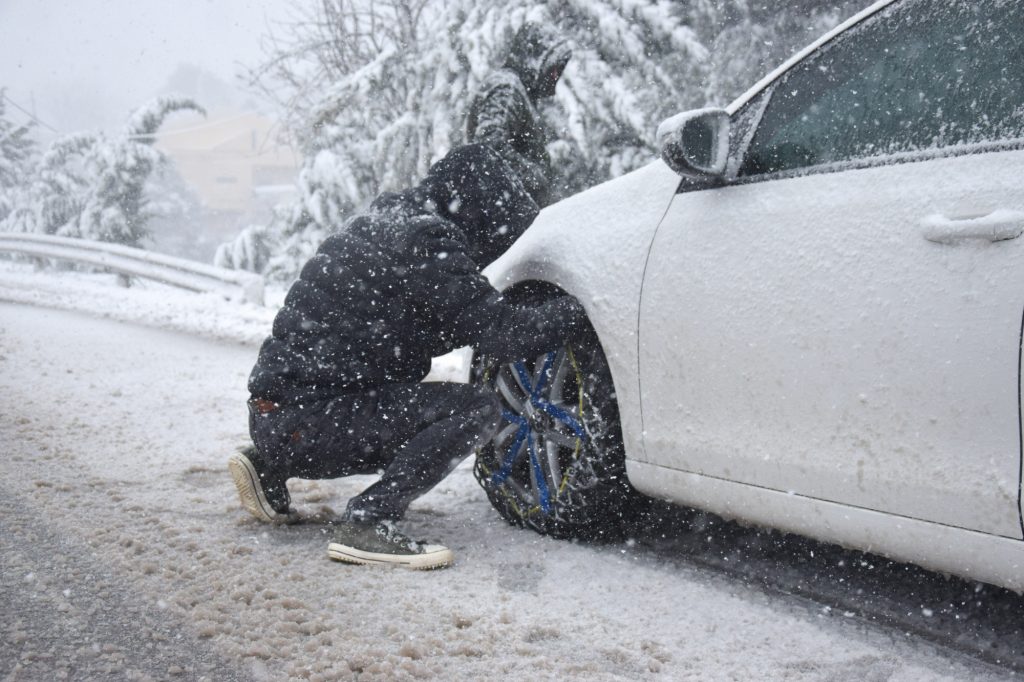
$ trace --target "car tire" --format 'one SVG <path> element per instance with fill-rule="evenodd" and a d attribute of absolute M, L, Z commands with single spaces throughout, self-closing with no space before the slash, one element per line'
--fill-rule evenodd
<path fill-rule="evenodd" d="M 503 406 L 503 420 L 495 436 L 477 451 L 474 473 L 493 506 L 506 521 L 550 536 L 595 541 L 617 541 L 626 536 L 645 515 L 647 500 L 633 489 L 626 478 L 624 452 L 617 403 L 608 364 L 595 334 L 589 333 L 584 338 L 533 359 L 501 364 L 477 357 L 473 367 L 476 380 L 494 388 Z"/>

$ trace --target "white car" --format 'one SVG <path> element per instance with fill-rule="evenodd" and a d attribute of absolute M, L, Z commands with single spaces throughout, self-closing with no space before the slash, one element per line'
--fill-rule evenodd
<path fill-rule="evenodd" d="M 770 526 L 1018 590 L 1024 589 L 1024 523 L 1021 510 L 1021 350 L 1024 322 L 1024 103 L 1024 6 L 1016 0 L 885 0 L 870 7 L 809 46 L 726 108 L 683 113 L 662 124 L 663 160 L 551 206 L 487 274 L 513 300 L 528 301 L 566 291 L 585 303 L 594 337 L 533 360 L 500 367 L 477 361 L 506 404 L 505 425 L 478 456 L 476 474 L 496 507 L 508 520 L 559 536 L 615 535 L 643 506 L 635 491 L 740 520 Z"/>

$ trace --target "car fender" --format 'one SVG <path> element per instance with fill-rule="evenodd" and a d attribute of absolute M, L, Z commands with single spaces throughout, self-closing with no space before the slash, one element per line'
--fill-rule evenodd
<path fill-rule="evenodd" d="M 599 185 L 545 208 L 531 226 L 506 253 L 487 268 L 485 273 L 496 288 L 503 291 L 525 282 L 540 281 L 553 285 L 574 296 L 583 304 L 608 360 L 617 397 L 627 458 L 642 458 L 642 423 L 638 377 L 638 315 L 644 268 L 654 234 L 680 183 L 680 177 L 659 160 L 628 174 Z"/>

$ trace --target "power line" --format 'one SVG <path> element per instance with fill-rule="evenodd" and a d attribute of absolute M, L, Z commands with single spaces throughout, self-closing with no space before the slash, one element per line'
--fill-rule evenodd
<path fill-rule="evenodd" d="M 5 100 L 27 116 L 33 121 L 57 134 L 61 134 L 61 131 L 46 123 L 29 111 L 10 98 L 6 93 L 6 91 L 0 91 L 0 92 Z"/>

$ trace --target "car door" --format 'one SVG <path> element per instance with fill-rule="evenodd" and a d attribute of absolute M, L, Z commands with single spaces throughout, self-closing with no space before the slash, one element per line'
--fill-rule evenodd
<path fill-rule="evenodd" d="M 756 126 L 737 152 L 726 186 L 683 185 L 652 243 L 642 294 L 640 320 L 640 374 L 646 457 L 650 462 L 687 472 L 1010 537 L 1021 537 L 1019 372 L 1024 294 L 1024 136 L 1024 10 L 1011 0 L 912 0 L 890 6 L 843 33 L 797 64 L 733 117 Z"/>

